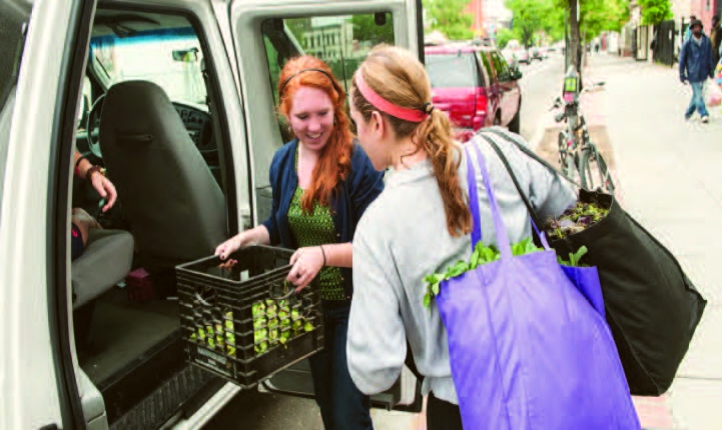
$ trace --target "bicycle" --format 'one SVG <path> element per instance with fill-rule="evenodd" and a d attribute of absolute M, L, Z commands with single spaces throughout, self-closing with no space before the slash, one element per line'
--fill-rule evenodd
<path fill-rule="evenodd" d="M 566 128 L 561 131 L 558 136 L 559 161 L 561 166 L 561 172 L 566 176 L 572 179 L 578 178 L 582 187 L 589 190 L 601 190 L 613 194 L 614 186 L 610 172 L 604 159 L 593 142 L 591 141 L 584 117 L 579 109 L 579 98 L 585 93 L 595 88 L 603 86 L 605 82 L 600 82 L 585 88 L 580 92 L 565 92 L 565 100 L 558 96 L 549 111 L 564 107 L 563 111 L 556 115 L 554 119 L 557 123 L 566 122 Z"/>

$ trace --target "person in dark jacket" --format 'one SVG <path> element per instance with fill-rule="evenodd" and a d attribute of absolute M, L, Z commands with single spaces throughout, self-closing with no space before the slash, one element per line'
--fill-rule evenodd
<path fill-rule="evenodd" d="M 709 121 L 709 116 L 705 104 L 703 93 L 704 85 L 707 79 L 713 77 L 715 66 L 710 39 L 702 33 L 703 25 L 701 21 L 695 20 L 690 27 L 692 30 L 692 36 L 684 45 L 680 56 L 679 69 L 681 82 L 686 84 L 688 80 L 692 87 L 693 93 L 692 99 L 690 105 L 685 114 L 685 119 L 689 120 L 696 109 L 705 124 Z"/>
<path fill-rule="evenodd" d="M 371 430 L 370 399 L 354 385 L 348 370 L 346 348 L 349 315 L 352 295 L 352 242 L 357 225 L 367 207 L 383 191 L 383 173 L 375 170 L 369 158 L 353 136 L 345 109 L 346 94 L 326 63 L 312 56 L 301 56 L 288 61 L 282 70 L 279 82 L 279 108 L 296 138 L 283 146 L 275 153 L 270 169 L 273 202 L 271 216 L 258 227 L 242 232 L 217 247 L 215 254 L 232 265 L 234 261 L 230 255 L 239 248 L 255 244 L 277 245 L 296 250 L 289 262 L 293 265 L 287 280 L 295 285 L 298 292 L 318 276 L 322 301 L 324 332 L 324 349 L 310 358 L 315 395 L 326 430 Z"/>
<path fill-rule="evenodd" d="M 719 49 L 720 51 L 720 44 L 722 41 L 722 30 L 720 27 L 720 16 L 715 14 L 712 18 L 711 25 L 710 39 L 711 41 L 713 53 L 713 60 L 716 65 L 719 61 L 720 57 Z"/>

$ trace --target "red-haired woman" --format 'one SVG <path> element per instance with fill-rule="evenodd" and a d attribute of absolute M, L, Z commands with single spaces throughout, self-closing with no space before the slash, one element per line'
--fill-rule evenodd
<path fill-rule="evenodd" d="M 310 359 L 316 396 L 326 430 L 372 429 L 372 424 L 369 411 L 370 399 L 358 390 L 349 376 L 346 357 L 347 331 L 351 297 L 353 293 L 351 268 L 352 260 L 352 240 L 357 224 L 367 207 L 383 190 L 382 174 L 376 171 L 362 148 L 355 143 L 344 108 L 346 94 L 324 62 L 310 55 L 291 59 L 283 68 L 279 83 L 280 109 L 296 138 L 277 151 L 271 164 L 270 177 L 273 193 L 272 215 L 260 226 L 241 233 L 218 246 L 215 253 L 225 260 L 238 248 L 254 244 L 277 244 L 297 250 L 291 259 L 293 266 L 288 278 L 298 289 L 304 288 L 320 273 L 325 329 L 325 349 Z"/>

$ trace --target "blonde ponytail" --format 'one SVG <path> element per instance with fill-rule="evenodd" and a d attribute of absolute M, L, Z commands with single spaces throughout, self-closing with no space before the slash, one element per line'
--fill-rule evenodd
<path fill-rule="evenodd" d="M 364 81 L 382 98 L 397 106 L 429 112 L 429 117 L 420 123 L 407 121 L 380 112 L 389 123 L 398 138 L 411 136 L 413 142 L 427 153 L 432 163 L 434 174 L 438 183 L 444 206 L 448 231 L 453 236 L 469 234 L 473 225 L 465 193 L 461 186 L 458 171 L 462 157 L 460 149 L 452 140 L 450 123 L 447 116 L 430 105 L 431 91 L 430 84 L 423 66 L 410 52 L 396 47 L 382 45 L 374 48 L 357 72 L 362 74 Z M 356 88 L 356 81 L 352 80 L 353 95 L 352 102 L 365 121 L 369 121 L 372 111 L 379 111 L 365 99 Z"/>

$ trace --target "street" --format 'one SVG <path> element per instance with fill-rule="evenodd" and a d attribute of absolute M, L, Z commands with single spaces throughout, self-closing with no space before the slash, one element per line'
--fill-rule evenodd
<path fill-rule="evenodd" d="M 711 122 L 703 125 L 698 118 L 685 123 L 683 115 L 692 91 L 679 83 L 676 69 L 603 54 L 589 58 L 589 79 L 606 81 L 605 90 L 586 95 L 582 106 L 605 157 L 613 160 L 620 200 L 624 208 L 647 228 L 677 256 L 695 285 L 709 302 L 694 339 L 671 390 L 660 398 L 634 398 L 644 429 L 666 430 L 679 429 L 702 430 L 722 429 L 722 336 L 722 288 L 715 283 L 722 273 L 722 266 L 716 261 L 722 250 L 722 228 L 717 221 L 722 218 L 722 153 L 719 140 L 722 129 L 722 116 L 718 107 L 710 108 Z M 249 391 L 240 393 L 206 428 L 211 429 L 321 429 L 320 415 L 314 401 Z M 562 57 L 558 55 L 522 68 L 524 77 L 521 83 L 523 99 L 521 133 L 540 152 L 554 150 L 556 129 L 548 109 L 553 99 L 560 93 L 563 74 Z M 377 410 L 372 413 L 376 429 L 425 429 L 422 416 Z"/>

